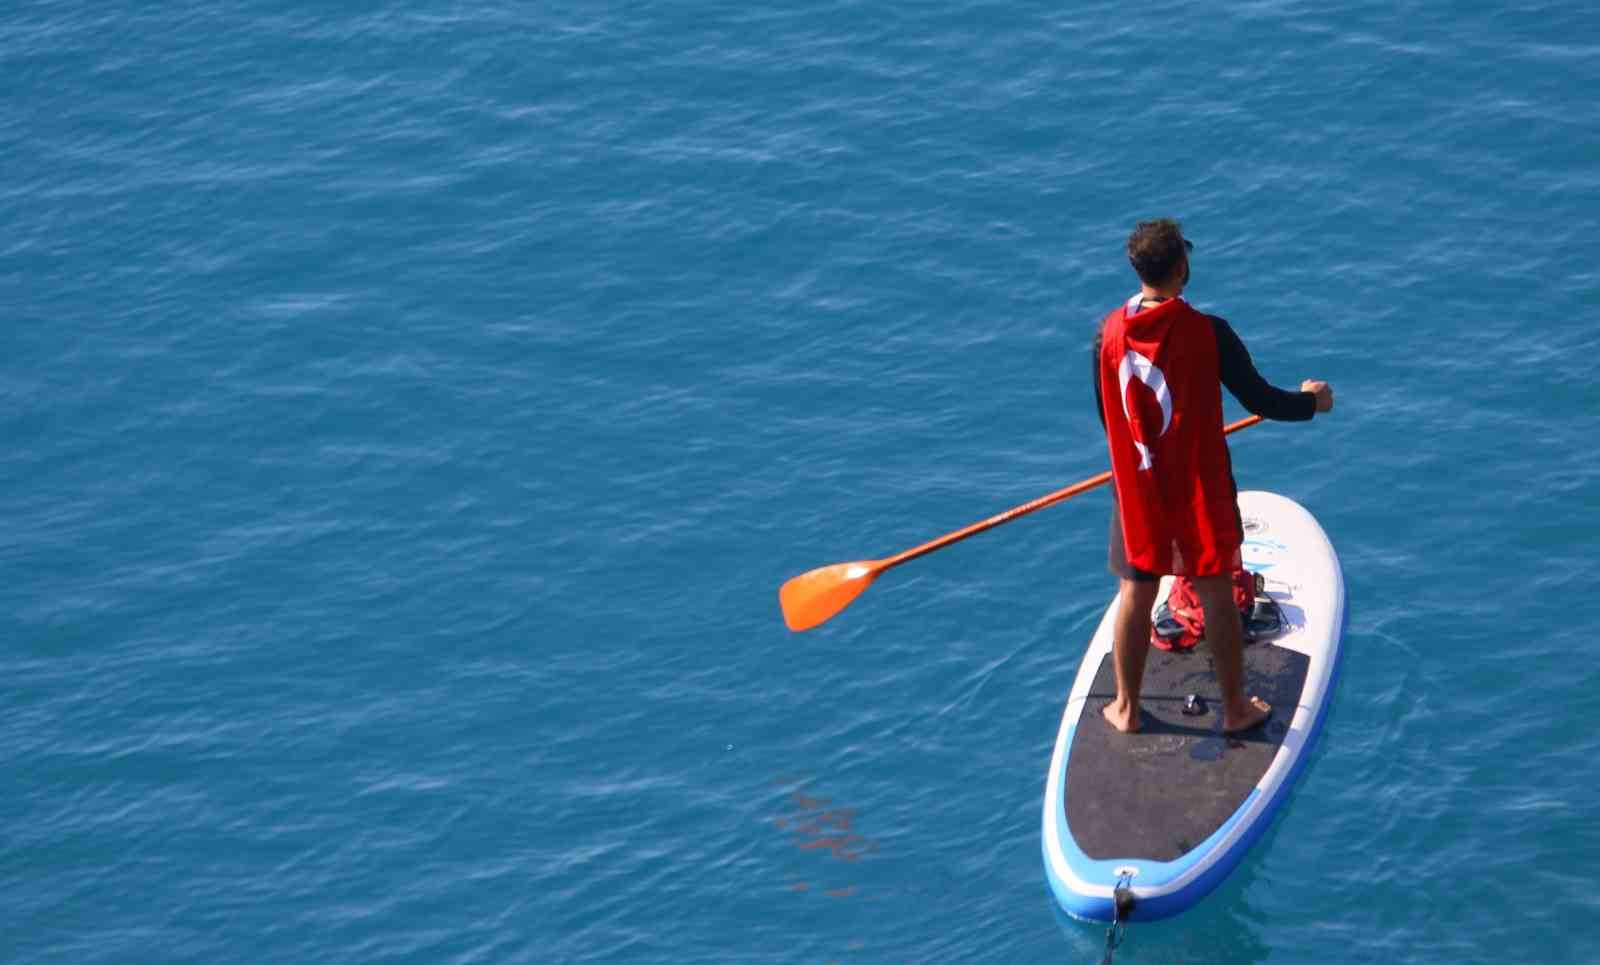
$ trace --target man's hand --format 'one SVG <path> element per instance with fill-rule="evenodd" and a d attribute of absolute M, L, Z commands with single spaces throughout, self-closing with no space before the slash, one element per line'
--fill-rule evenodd
<path fill-rule="evenodd" d="M 1313 380 L 1302 381 L 1301 392 L 1312 392 L 1316 398 L 1316 412 L 1323 413 L 1330 411 L 1333 406 L 1333 392 L 1326 382 Z"/>

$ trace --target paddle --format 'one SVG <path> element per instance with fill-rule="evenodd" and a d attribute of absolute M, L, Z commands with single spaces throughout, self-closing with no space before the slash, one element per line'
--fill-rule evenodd
<path fill-rule="evenodd" d="M 780 589 L 780 602 L 786 624 L 793 631 L 804 631 L 826 622 L 846 607 L 884 571 L 1020 517 L 1060 502 L 1109 482 L 1113 475 L 1107 471 L 888 558 L 835 564 L 814 569 L 786 581 Z M 1229 434 L 1262 421 L 1261 416 L 1251 416 L 1225 426 L 1223 432 Z"/>

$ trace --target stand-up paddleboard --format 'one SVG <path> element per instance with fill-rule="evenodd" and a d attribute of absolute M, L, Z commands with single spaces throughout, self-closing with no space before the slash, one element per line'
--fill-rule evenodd
<path fill-rule="evenodd" d="M 1117 600 L 1108 608 L 1087 650 L 1069 696 L 1050 767 L 1043 807 L 1043 854 L 1047 880 L 1063 910 L 1074 917 L 1096 921 L 1161 919 L 1184 911 L 1216 887 L 1270 823 L 1308 757 L 1331 700 L 1339 662 L 1345 615 L 1344 583 L 1337 555 L 1315 518 L 1291 499 L 1265 492 L 1244 492 L 1238 497 L 1244 525 L 1243 556 L 1246 568 L 1265 577 L 1266 593 L 1281 606 L 1284 626 L 1274 637 L 1245 645 L 1247 691 L 1267 700 L 1274 708 L 1269 722 L 1235 737 L 1222 735 L 1220 693 L 1207 643 L 1183 653 L 1151 649 L 1143 680 L 1141 732 L 1124 735 L 1105 722 L 1100 709 L 1116 696 L 1111 641 Z M 1204 712 L 1193 717 L 1182 712 L 1189 694 L 1201 696 Z M 1157 601 L 1165 599 L 1169 582 L 1164 579 Z M 1119 888 L 1124 903 L 1119 916 L 1116 905 Z"/>

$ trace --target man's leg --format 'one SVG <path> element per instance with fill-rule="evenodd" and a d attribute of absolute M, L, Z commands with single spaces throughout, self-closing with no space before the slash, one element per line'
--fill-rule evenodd
<path fill-rule="evenodd" d="M 1102 709 L 1102 713 L 1108 722 L 1121 731 L 1128 732 L 1139 730 L 1140 698 L 1143 672 L 1149 647 L 1150 617 L 1157 593 L 1158 582 L 1125 578 L 1120 581 L 1118 609 L 1114 625 L 1113 656 L 1117 687 L 1117 698 Z"/>
<path fill-rule="evenodd" d="M 1270 717 L 1271 707 L 1260 698 L 1246 695 L 1244 685 L 1242 625 L 1238 611 L 1233 601 L 1231 580 L 1228 575 L 1192 578 L 1204 611 L 1206 638 L 1212 650 L 1223 701 L 1223 729 L 1227 732 L 1243 731 L 1260 723 Z"/>

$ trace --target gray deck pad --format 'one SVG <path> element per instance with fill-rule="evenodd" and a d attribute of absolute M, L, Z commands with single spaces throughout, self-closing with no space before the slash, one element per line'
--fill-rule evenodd
<path fill-rule="evenodd" d="M 1309 661 L 1305 655 L 1264 642 L 1245 646 L 1247 690 L 1274 706 L 1270 721 L 1239 736 L 1222 735 L 1220 693 L 1208 644 L 1203 641 L 1194 651 L 1173 653 L 1151 648 L 1143 682 L 1141 732 L 1120 734 L 1101 717 L 1101 708 L 1115 697 L 1113 657 L 1104 656 L 1079 719 L 1069 751 L 1064 795 L 1068 828 L 1080 848 L 1090 859 L 1136 859 L 1171 861 L 1188 852 L 1218 829 L 1240 806 L 1261 778 L 1277 752 L 1304 685 Z M 1204 716 L 1185 716 L 1182 712 L 1186 694 L 1198 693 L 1207 704 Z"/>

